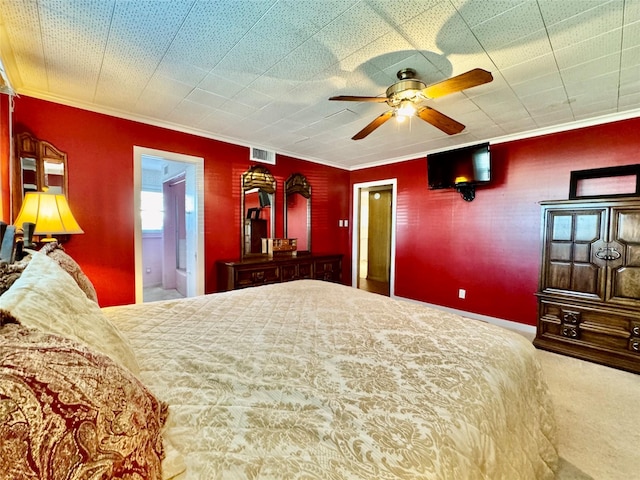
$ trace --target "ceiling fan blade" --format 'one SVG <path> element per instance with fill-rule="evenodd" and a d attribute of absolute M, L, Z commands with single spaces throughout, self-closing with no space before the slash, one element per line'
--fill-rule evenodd
<path fill-rule="evenodd" d="M 393 116 L 393 110 L 389 110 L 376 118 L 364 128 L 354 136 L 351 138 L 354 140 L 358 140 L 364 138 L 388 120 Z"/>
<path fill-rule="evenodd" d="M 372 97 L 354 96 L 350 96 L 343 95 L 339 96 L 330 97 L 329 100 L 346 101 L 369 102 L 375 102 L 382 103 L 387 101 L 387 97 Z"/>
<path fill-rule="evenodd" d="M 423 90 L 423 95 L 429 98 L 436 98 L 490 82 L 494 79 L 491 73 L 482 69 L 477 68 L 429 86 Z"/>
<path fill-rule="evenodd" d="M 429 107 L 422 107 L 416 114 L 423 120 L 427 122 L 449 135 L 460 133 L 466 126 L 441 113 L 440 112 Z"/>

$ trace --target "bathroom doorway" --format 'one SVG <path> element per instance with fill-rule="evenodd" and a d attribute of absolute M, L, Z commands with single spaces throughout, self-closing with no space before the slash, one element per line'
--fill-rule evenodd
<path fill-rule="evenodd" d="M 135 235 L 136 303 L 199 295 L 204 293 L 203 159 L 175 153 L 134 147 L 134 199 L 136 215 Z"/>
<path fill-rule="evenodd" d="M 354 184 L 354 209 L 353 216 L 354 222 L 352 250 L 353 254 L 352 277 L 352 285 L 357 288 L 388 296 L 394 296 L 395 272 L 395 235 L 396 213 L 396 179 Z"/>

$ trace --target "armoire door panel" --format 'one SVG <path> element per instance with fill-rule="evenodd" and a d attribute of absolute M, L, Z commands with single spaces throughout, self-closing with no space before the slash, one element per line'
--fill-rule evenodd
<path fill-rule="evenodd" d="M 630 244 L 640 244 L 640 211 L 636 210 L 628 211 L 614 210 L 614 221 L 617 222 L 617 229 L 613 230 L 617 232 L 615 240 L 621 241 Z"/>
<path fill-rule="evenodd" d="M 608 244 L 614 253 L 619 253 L 619 257 L 609 262 L 610 274 L 612 278 L 610 297 L 611 301 L 624 304 L 640 305 L 640 208 L 612 208 L 612 241 Z"/>
<path fill-rule="evenodd" d="M 612 289 L 610 297 L 610 300 L 615 302 L 627 304 L 636 304 L 640 306 L 640 267 L 621 267 L 617 269 L 613 269 L 611 273 L 612 277 Z"/>
<path fill-rule="evenodd" d="M 563 212 L 563 213 L 553 213 L 553 219 L 551 223 L 551 228 L 550 241 L 568 241 L 572 239 L 572 231 L 573 217 L 571 214 L 567 214 Z"/>
<path fill-rule="evenodd" d="M 571 250 L 572 244 L 565 242 L 562 243 L 558 242 L 551 242 L 549 249 L 549 259 L 552 261 L 563 261 L 567 262 L 571 260 Z"/>
<path fill-rule="evenodd" d="M 576 292 L 585 293 L 596 295 L 600 294 L 600 280 L 599 275 L 600 269 L 593 265 L 589 264 L 574 264 L 573 271 L 571 289 Z"/>
<path fill-rule="evenodd" d="M 601 237 L 601 232 L 600 228 L 601 222 L 601 214 L 585 213 L 577 213 L 575 223 L 574 241 L 583 242 L 593 242 Z"/>
<path fill-rule="evenodd" d="M 577 243 L 574 245 L 574 249 L 573 260 L 576 262 L 585 263 L 589 263 L 591 260 L 591 251 L 592 243 Z"/>
<path fill-rule="evenodd" d="M 626 252 L 626 265 L 632 267 L 640 267 L 640 245 L 632 245 L 627 247 Z"/>
<path fill-rule="evenodd" d="M 579 210 L 560 210 L 550 211 L 548 225 L 550 230 L 547 246 L 547 271 L 543 279 L 543 289 L 574 291 L 581 294 L 586 294 L 601 299 L 605 297 L 604 279 L 600 272 L 599 259 L 594 257 L 592 253 L 594 246 L 601 244 L 606 233 L 606 209 Z"/>
<path fill-rule="evenodd" d="M 549 263 L 546 287 L 551 289 L 568 290 L 571 288 L 571 264 L 569 263 L 551 262 Z"/>

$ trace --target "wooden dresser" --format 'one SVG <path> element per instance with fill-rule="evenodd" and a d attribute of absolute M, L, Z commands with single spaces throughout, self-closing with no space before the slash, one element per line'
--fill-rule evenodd
<path fill-rule="evenodd" d="M 324 255 L 303 254 L 296 256 L 276 256 L 272 257 L 259 255 L 248 257 L 240 261 L 221 261 L 217 263 L 218 275 L 218 287 L 220 291 L 225 291 L 266 284 L 283 282 L 300 279 L 315 279 L 340 283 L 342 279 L 342 255 Z"/>
<path fill-rule="evenodd" d="M 538 347 L 640 374 L 640 199 L 635 199 L 593 201 L 579 200 L 542 203 L 543 233 L 543 246 L 538 303 L 538 325 L 534 344 Z"/>

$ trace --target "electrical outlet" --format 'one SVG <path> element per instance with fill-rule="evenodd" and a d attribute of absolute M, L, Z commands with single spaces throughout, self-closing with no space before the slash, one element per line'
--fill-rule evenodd
<path fill-rule="evenodd" d="M 344 227 L 348 227 L 348 221 L 346 218 L 344 221 Z"/>
<path fill-rule="evenodd" d="M 465 299 L 466 297 L 466 290 L 464 289 L 459 289 L 459 298 L 461 299 Z"/>
<path fill-rule="evenodd" d="M 339 227 L 343 227 L 343 220 L 339 220 Z"/>

